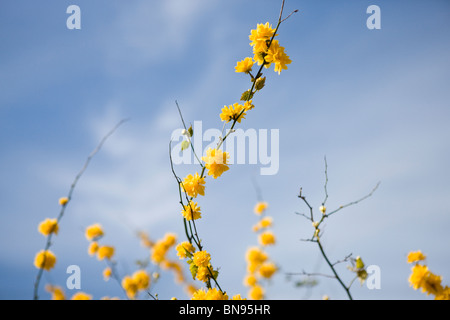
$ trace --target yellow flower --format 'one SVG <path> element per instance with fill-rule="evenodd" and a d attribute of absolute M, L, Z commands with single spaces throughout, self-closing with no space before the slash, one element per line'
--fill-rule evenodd
<path fill-rule="evenodd" d="M 99 246 L 97 242 L 95 241 L 91 242 L 91 243 L 88 248 L 88 254 L 92 256 L 96 254 L 98 250 Z"/>
<path fill-rule="evenodd" d="M 409 280 L 410 286 L 411 286 L 416 290 L 422 287 L 429 273 L 429 271 L 427 266 L 418 265 L 414 265 L 411 270 L 412 272 L 408 280 Z"/>
<path fill-rule="evenodd" d="M 259 271 L 259 273 L 262 277 L 267 278 L 271 278 L 273 274 L 277 271 L 277 268 L 275 264 L 271 262 L 269 263 L 264 263 L 260 266 Z"/>
<path fill-rule="evenodd" d="M 167 252 L 170 248 L 172 246 L 176 243 L 176 235 L 171 233 L 166 233 L 168 234 L 165 234 L 164 238 L 157 241 L 156 242 L 153 247 L 152 250 L 151 260 L 155 263 L 158 264 L 162 262 L 165 258 Z"/>
<path fill-rule="evenodd" d="M 450 287 L 447 286 L 435 296 L 435 300 L 450 300 Z"/>
<path fill-rule="evenodd" d="M 237 294 L 233 296 L 231 300 L 247 300 L 244 298 L 240 296 L 242 295 L 239 294 Z"/>
<path fill-rule="evenodd" d="M 251 287 L 255 285 L 256 285 L 257 281 L 257 279 L 254 274 L 248 274 L 244 279 L 244 285 L 247 286 Z"/>
<path fill-rule="evenodd" d="M 211 278 L 211 274 L 209 268 L 210 267 L 205 267 L 201 266 L 203 267 L 199 267 L 196 274 L 196 277 L 199 281 L 206 282 Z"/>
<path fill-rule="evenodd" d="M 261 228 L 267 228 L 271 226 L 272 226 L 272 221 L 273 221 L 271 217 L 263 217 L 265 218 L 261 219 L 260 224 Z"/>
<path fill-rule="evenodd" d="M 209 253 L 203 250 L 202 251 L 198 251 L 194 253 L 193 258 L 193 263 L 198 267 L 205 267 L 209 266 L 209 265 L 211 258 Z"/>
<path fill-rule="evenodd" d="M 188 196 L 195 198 L 196 197 L 200 194 L 200 195 L 204 196 L 205 182 L 205 177 L 199 177 L 201 176 L 197 173 L 196 172 L 194 176 L 190 174 L 186 176 L 183 182 L 182 183 L 182 190 L 186 192 Z"/>
<path fill-rule="evenodd" d="M 257 24 L 257 28 L 251 31 L 249 38 L 251 40 L 250 45 L 253 46 L 255 51 L 260 52 L 265 52 L 267 49 L 267 43 L 272 37 L 275 31 L 267 21 L 266 24 Z"/>
<path fill-rule="evenodd" d="M 90 241 L 97 239 L 104 235 L 102 228 L 100 224 L 94 224 L 87 227 L 85 233 L 86 238 Z"/>
<path fill-rule="evenodd" d="M 241 120 L 246 118 L 245 117 L 247 109 L 242 105 L 238 103 L 234 103 L 233 105 L 226 106 L 226 105 L 222 108 L 220 116 L 221 121 L 226 121 L 226 124 L 227 123 L 233 120 L 234 121 L 238 121 L 236 122 L 241 123 Z M 248 104 L 247 107 L 249 107 Z"/>
<path fill-rule="evenodd" d="M 264 293 L 265 293 L 263 288 L 259 285 L 254 285 L 256 286 L 251 287 L 249 291 L 249 298 L 253 300 L 262 300 L 264 297 Z"/>
<path fill-rule="evenodd" d="M 205 166 L 208 171 L 208 175 L 212 175 L 214 179 L 222 175 L 223 172 L 229 170 L 227 163 L 229 157 L 229 153 L 221 150 L 208 148 L 206 157 L 202 157 L 202 160 L 206 162 Z"/>
<path fill-rule="evenodd" d="M 46 291 L 47 291 L 52 294 L 52 300 L 64 300 L 66 299 L 65 296 L 63 289 L 60 287 L 58 286 L 48 285 L 45 287 Z"/>
<path fill-rule="evenodd" d="M 137 289 L 140 290 L 144 290 L 148 288 L 150 284 L 150 278 L 148 274 L 145 270 L 139 270 L 135 272 L 134 272 L 132 277 L 137 286 Z"/>
<path fill-rule="evenodd" d="M 100 261 L 106 258 L 106 259 L 110 260 L 114 254 L 115 249 L 111 246 L 100 246 L 97 251 L 97 257 Z"/>
<path fill-rule="evenodd" d="M 188 240 L 177 245 L 176 249 L 177 253 L 177 256 L 181 259 L 183 259 L 187 257 L 188 253 L 191 254 L 192 254 L 195 252 L 195 248 Z"/>
<path fill-rule="evenodd" d="M 122 286 L 126 293 L 129 299 L 134 299 L 138 291 L 138 286 L 134 279 L 133 278 L 129 276 L 125 276 L 122 280 Z"/>
<path fill-rule="evenodd" d="M 426 259 L 426 256 L 419 250 L 420 251 L 410 252 L 408 255 L 407 259 L 407 263 L 412 263 L 424 260 Z"/>
<path fill-rule="evenodd" d="M 108 267 L 104 269 L 103 272 L 103 276 L 105 281 L 108 281 L 110 278 L 112 274 L 112 271 L 110 267 Z"/>
<path fill-rule="evenodd" d="M 326 207 L 322 205 L 322 206 L 319 207 L 319 211 L 320 210 L 322 214 L 325 214 L 326 210 Z"/>
<path fill-rule="evenodd" d="M 49 234 L 53 233 L 57 234 L 59 230 L 57 219 L 51 219 L 47 218 L 39 224 L 38 229 L 39 232 L 45 236 L 48 236 Z"/>
<path fill-rule="evenodd" d="M 243 106 L 246 112 L 247 111 L 248 111 L 254 108 L 255 107 L 252 103 L 252 100 L 249 100 L 245 102 Z"/>
<path fill-rule="evenodd" d="M 253 59 L 250 57 L 248 57 L 243 60 L 238 62 L 235 68 L 236 73 L 237 72 L 242 72 L 246 73 L 250 72 L 254 63 Z"/>
<path fill-rule="evenodd" d="M 444 289 L 441 284 L 442 278 L 441 276 L 436 275 L 431 272 L 429 272 L 425 279 L 425 280 L 422 285 L 422 292 L 426 292 L 428 296 L 430 294 L 436 295 L 435 296 L 440 294 Z"/>
<path fill-rule="evenodd" d="M 249 249 L 248 249 L 246 253 L 246 258 L 248 265 L 248 271 L 251 273 L 255 272 L 261 265 L 263 263 L 268 259 L 268 257 L 266 253 L 257 247 L 253 247 Z"/>
<path fill-rule="evenodd" d="M 171 247 L 172 246 L 176 243 L 177 239 L 177 236 L 173 233 L 166 233 L 164 236 L 163 241 L 167 247 Z"/>
<path fill-rule="evenodd" d="M 207 294 L 204 288 L 201 288 L 194 292 L 191 299 L 194 300 L 206 300 L 206 298 Z"/>
<path fill-rule="evenodd" d="M 274 40 L 271 44 L 267 52 L 267 54 L 264 58 L 266 62 L 275 64 L 274 71 L 279 73 L 280 74 L 281 70 L 283 69 L 287 69 L 286 65 L 291 63 L 292 61 L 288 58 L 290 57 L 286 55 L 284 51 L 284 47 L 280 46 L 278 40 Z"/>
<path fill-rule="evenodd" d="M 268 203 L 266 202 L 259 202 L 255 205 L 254 209 L 254 213 L 258 215 L 260 215 L 267 209 L 268 205 Z"/>
<path fill-rule="evenodd" d="M 44 269 L 48 271 L 53 268 L 56 262 L 56 256 L 49 250 L 43 251 L 45 250 L 42 250 L 36 254 L 34 262 L 35 267 L 39 269 Z"/>
<path fill-rule="evenodd" d="M 78 292 L 72 296 L 71 299 L 72 300 L 92 300 L 92 296 L 83 292 Z"/>
<path fill-rule="evenodd" d="M 190 220 L 196 220 L 200 218 L 201 218 L 201 214 L 200 210 L 201 210 L 197 203 L 192 201 L 189 201 L 189 204 L 185 205 L 183 210 L 181 212 L 184 218 L 189 221 Z"/>
<path fill-rule="evenodd" d="M 62 206 L 66 205 L 68 203 L 69 199 L 67 197 L 63 197 L 59 199 L 59 204 Z"/>
<path fill-rule="evenodd" d="M 264 246 L 271 245 L 275 244 L 276 240 L 274 234 L 270 231 L 266 231 L 261 234 L 260 233 L 259 240 L 260 244 Z"/>
<path fill-rule="evenodd" d="M 219 290 L 215 288 L 209 288 L 206 294 L 206 300 L 228 300 L 228 296 Z"/>

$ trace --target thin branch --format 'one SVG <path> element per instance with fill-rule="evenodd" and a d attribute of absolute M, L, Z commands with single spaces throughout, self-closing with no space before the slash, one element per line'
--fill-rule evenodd
<path fill-rule="evenodd" d="M 363 197 L 358 200 L 351 202 L 345 205 L 342 205 L 337 209 L 325 215 L 324 216 L 328 217 L 337 212 L 343 209 L 352 205 L 358 204 L 360 202 L 368 198 L 373 195 L 374 192 L 376 191 L 380 184 L 380 182 L 378 182 L 375 187 L 374 187 L 370 193 Z"/>
<path fill-rule="evenodd" d="M 66 208 L 68 204 L 72 199 L 72 195 L 79 180 L 86 170 L 90 162 L 95 155 L 99 152 L 103 145 L 110 136 L 125 122 L 130 119 L 123 119 L 112 128 L 101 140 L 95 149 L 91 153 L 87 158 L 82 168 L 76 176 L 71 185 L 67 197 L 68 201 L 62 206 L 59 214 L 57 218 L 57 223 L 59 223 L 63 216 Z M 44 269 L 40 268 L 37 275 L 34 286 L 34 295 L 33 293 L 34 300 L 38 300 L 38 290 L 41 279 Z M 51 232 L 47 238 L 45 247 L 44 252 L 48 250 L 52 244 L 51 240 L 53 235 Z M 45 261 L 46 257 L 44 255 L 44 259 L 42 265 L 45 265 Z"/>
<path fill-rule="evenodd" d="M 323 206 L 325 206 L 325 204 L 328 198 L 327 186 L 328 182 L 327 163 L 326 156 L 324 157 L 325 167 L 325 183 L 324 185 L 325 197 L 324 201 L 322 203 Z"/>

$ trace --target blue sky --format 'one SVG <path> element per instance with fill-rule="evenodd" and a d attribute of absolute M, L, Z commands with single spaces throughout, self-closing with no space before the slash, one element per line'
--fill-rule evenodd
<path fill-rule="evenodd" d="M 165 232 L 176 232 L 183 241 L 184 233 L 179 211 L 177 188 L 169 166 L 168 145 L 172 132 L 181 126 L 174 100 L 179 102 L 186 122 L 202 121 L 203 128 L 223 128 L 218 116 L 221 107 L 236 102 L 249 83 L 246 77 L 233 71 L 237 61 L 251 55 L 248 36 L 257 23 L 276 23 L 281 1 L 181 1 L 70 1 L 46 2 L 5 0 L 0 3 L 0 156 L 0 223 L 0 299 L 31 299 L 36 270 L 32 264 L 35 253 L 43 248 L 45 240 L 36 230 L 40 221 L 59 214 L 58 198 L 66 195 L 73 179 L 101 138 L 121 119 L 130 118 L 106 143 L 78 184 L 51 248 L 59 258 L 55 269 L 43 276 L 43 283 L 65 284 L 67 265 L 78 264 L 82 271 L 82 289 L 97 298 L 122 294 L 114 282 L 105 283 L 100 274 L 105 265 L 88 256 L 83 230 L 88 225 L 99 221 L 107 232 L 103 242 L 116 246 L 118 263 L 123 273 L 134 270 L 134 261 L 147 255 L 134 234 L 135 229 L 146 230 L 154 240 L 162 237 Z M 278 242 L 268 253 L 282 269 L 267 287 L 268 299 L 319 299 L 325 294 L 334 299 L 345 299 L 345 293 L 334 280 L 318 277 L 319 285 L 309 291 L 296 288 L 284 275 L 289 272 L 329 272 L 314 245 L 300 240 L 311 235 L 311 223 L 294 213 L 307 211 L 297 196 L 300 186 L 312 205 L 317 209 L 324 197 L 324 155 L 328 163 L 328 208 L 335 208 L 364 196 L 381 180 L 380 188 L 367 200 L 339 212 L 325 223 L 323 241 L 333 262 L 350 254 L 362 256 L 366 264 L 381 267 L 381 290 L 372 290 L 356 284 L 351 288 L 355 299 L 427 299 L 425 295 L 410 288 L 407 281 L 410 270 L 405 258 L 409 251 L 422 249 L 432 271 L 443 276 L 444 285 L 450 283 L 448 247 L 450 218 L 447 200 L 450 189 L 447 167 L 450 157 L 448 138 L 450 134 L 449 81 L 450 26 L 448 1 L 286 1 L 285 14 L 299 8 L 279 29 L 279 39 L 293 63 L 279 75 L 268 68 L 266 87 L 254 98 L 255 107 L 239 128 L 278 129 L 280 134 L 280 166 L 277 175 L 260 176 L 259 165 L 235 165 L 218 180 L 207 179 L 207 196 L 201 199 L 204 218 L 198 224 L 200 234 L 220 271 L 221 285 L 231 293 L 247 293 L 241 282 L 245 274 L 245 250 L 258 242 L 250 227 L 258 220 L 252 211 L 257 197 L 251 181 L 256 180 L 268 204 Z M 153 290 L 163 299 L 184 295 L 168 273 Z M 381 7 L 381 30 L 368 30 L 366 8 L 373 3 Z M 68 30 L 66 7 L 76 3 L 81 9 L 81 30 Z M 193 165 L 180 165 L 175 168 L 181 177 L 198 168 Z M 347 280 L 351 278 L 343 265 L 340 271 Z M 42 290 L 42 299 L 50 297 Z"/>

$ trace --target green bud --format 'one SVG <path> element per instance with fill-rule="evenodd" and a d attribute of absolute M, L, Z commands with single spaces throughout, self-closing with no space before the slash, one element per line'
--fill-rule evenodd
<path fill-rule="evenodd" d="M 261 90 L 265 85 L 265 83 L 266 77 L 262 77 L 261 79 L 261 77 L 257 79 L 255 85 L 255 89 L 257 90 Z"/>

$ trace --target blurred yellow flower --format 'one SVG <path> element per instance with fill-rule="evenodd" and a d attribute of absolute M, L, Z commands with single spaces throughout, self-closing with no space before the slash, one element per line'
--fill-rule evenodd
<path fill-rule="evenodd" d="M 264 294 L 265 294 L 264 290 L 260 285 L 256 285 L 252 287 L 251 287 L 249 291 L 249 298 L 253 300 L 261 300 L 264 298 Z"/>
<path fill-rule="evenodd" d="M 108 281 L 110 278 L 112 274 L 112 269 L 109 267 L 108 267 L 104 269 L 103 272 L 103 276 L 105 281 Z"/>
<path fill-rule="evenodd" d="M 138 286 L 136 282 L 133 278 L 129 276 L 125 276 L 122 280 L 122 286 L 126 293 L 128 297 L 128 298 L 133 299 L 135 298 L 138 291 Z"/>
<path fill-rule="evenodd" d="M 59 230 L 57 219 L 51 219 L 47 218 L 39 224 L 38 229 L 39 232 L 45 236 L 48 236 L 49 234 L 53 233 L 57 234 Z"/>
<path fill-rule="evenodd" d="M 102 260 L 106 258 L 106 259 L 110 260 L 114 254 L 115 250 L 114 247 L 110 246 L 100 246 L 97 251 L 97 256 L 98 260 Z"/>
<path fill-rule="evenodd" d="M 103 230 L 100 224 L 94 224 L 87 227 L 85 233 L 86 238 L 90 241 L 95 240 L 99 238 L 104 235 Z"/>
<path fill-rule="evenodd" d="M 265 231 L 259 235 L 259 239 L 260 244 L 264 246 L 271 245 L 275 244 L 276 240 L 274 234 L 270 231 Z"/>
<path fill-rule="evenodd" d="M 65 300 L 66 298 L 63 289 L 60 287 L 59 286 L 47 285 L 45 288 L 47 292 L 51 293 L 52 295 L 52 300 Z"/>
<path fill-rule="evenodd" d="M 412 263 L 424 260 L 426 259 L 426 256 L 419 250 L 420 251 L 411 252 L 408 254 L 407 259 L 407 263 Z"/>
<path fill-rule="evenodd" d="M 267 209 L 268 205 L 268 203 L 267 202 L 263 202 L 261 201 L 256 204 L 254 208 L 254 213 L 258 215 L 260 215 Z"/>
<path fill-rule="evenodd" d="M 59 204 L 62 206 L 66 205 L 68 203 L 69 199 L 67 197 L 63 197 L 59 199 Z"/>
<path fill-rule="evenodd" d="M 71 298 L 71 300 L 92 300 L 92 295 L 87 294 L 83 292 L 78 292 L 74 294 Z"/>
<path fill-rule="evenodd" d="M 56 262 L 56 256 L 49 250 L 43 251 L 45 250 L 42 250 L 36 254 L 34 262 L 35 267 L 39 269 L 44 269 L 48 271 L 53 268 Z"/>
<path fill-rule="evenodd" d="M 260 266 L 259 271 L 259 273 L 262 277 L 267 278 L 267 279 L 272 277 L 273 275 L 277 270 L 277 269 L 276 265 L 272 262 L 267 262 L 269 263 L 264 263 Z"/>
<path fill-rule="evenodd" d="M 96 241 L 92 241 L 94 242 L 91 242 L 88 248 L 88 254 L 92 256 L 96 254 L 98 250 L 99 246 L 97 242 Z"/>
<path fill-rule="evenodd" d="M 139 270 L 135 272 L 134 272 L 132 276 L 133 279 L 137 286 L 137 289 L 140 290 L 144 290 L 148 288 L 150 284 L 150 278 L 148 274 L 145 270 Z"/>

